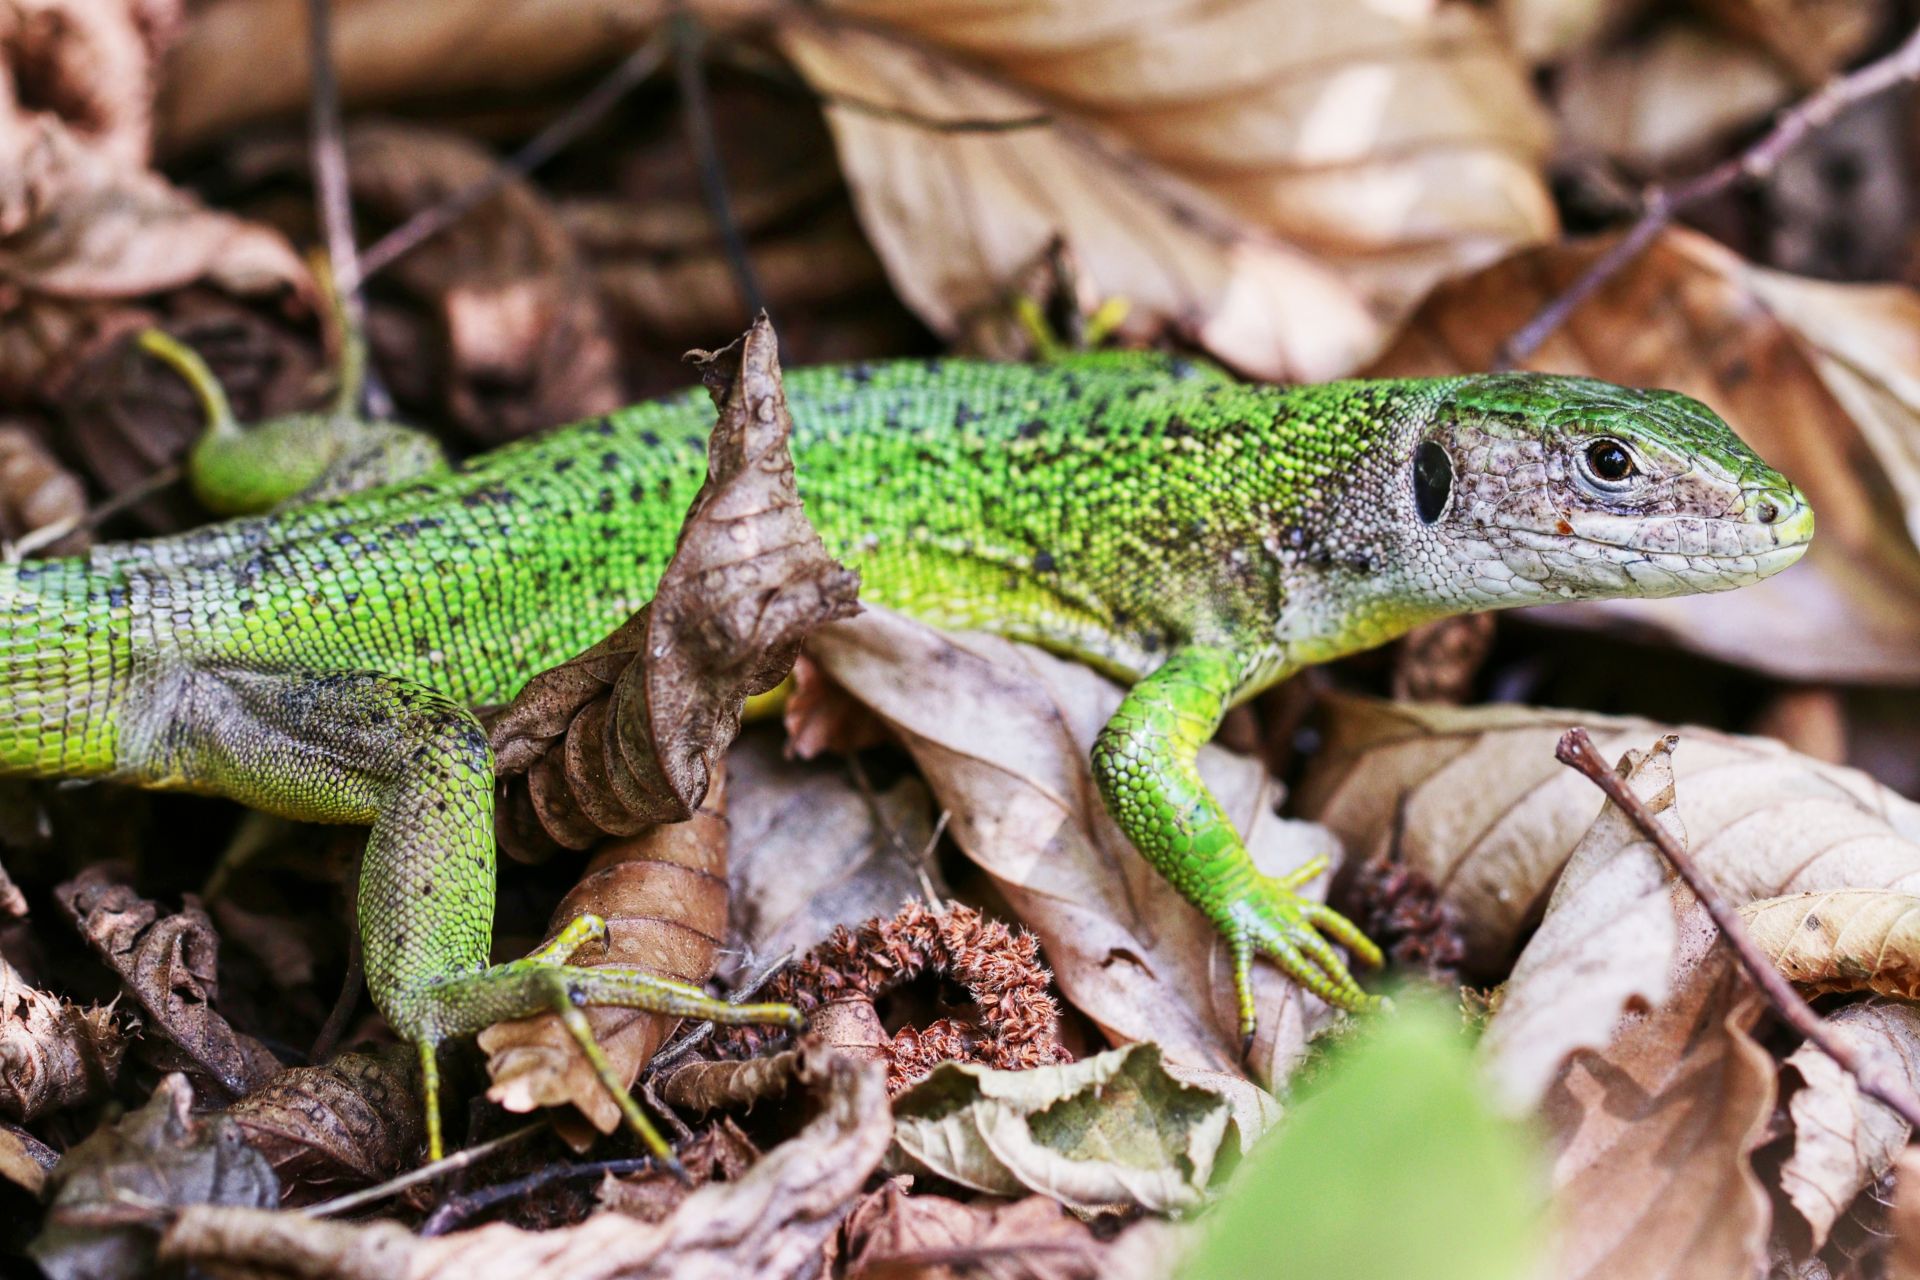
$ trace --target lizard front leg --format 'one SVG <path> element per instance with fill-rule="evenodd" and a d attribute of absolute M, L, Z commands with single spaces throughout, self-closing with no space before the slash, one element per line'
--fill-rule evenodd
<path fill-rule="evenodd" d="M 1197 751 L 1213 736 L 1238 686 L 1242 664 L 1228 648 L 1195 644 L 1178 650 L 1130 691 L 1096 740 L 1092 756 L 1093 774 L 1111 815 L 1142 855 L 1215 925 L 1231 949 L 1241 1036 L 1251 1038 L 1256 1026 L 1250 966 L 1256 953 L 1272 957 L 1290 977 L 1331 1004 L 1351 1010 L 1373 1007 L 1379 1000 L 1361 990 L 1322 933 L 1330 935 L 1370 966 L 1382 962 L 1378 949 L 1350 921 L 1323 904 L 1300 897 L 1295 891 L 1325 868 L 1320 862 L 1280 879 L 1264 876 L 1254 865 L 1230 819 L 1197 774 Z"/>
<path fill-rule="evenodd" d="M 534 956 L 493 966 L 488 963 L 495 890 L 492 756 L 485 733 L 469 709 L 426 687 L 375 672 L 291 673 L 185 666 L 154 681 L 136 713 L 126 771 L 145 783 L 224 795 L 294 819 L 369 825 L 358 902 L 367 980 L 373 998 L 397 1033 L 418 1047 L 425 1081 L 430 1159 L 442 1154 L 436 1063 L 439 1044 L 498 1022 L 549 1010 L 559 1014 L 633 1128 L 656 1155 L 671 1163 L 671 1151 L 614 1074 L 579 1010 L 598 1003 L 729 1023 L 769 1022 L 798 1027 L 801 1015 L 785 1004 L 731 1005 L 687 984 L 620 967 L 583 968 L 566 964 L 574 949 L 605 936 L 601 921 L 584 916 Z"/>

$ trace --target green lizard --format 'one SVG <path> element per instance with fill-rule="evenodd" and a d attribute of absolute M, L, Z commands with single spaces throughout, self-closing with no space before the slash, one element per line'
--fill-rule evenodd
<path fill-rule="evenodd" d="M 1379 644 L 1430 618 L 1535 602 L 1737 588 L 1788 566 L 1806 549 L 1814 519 L 1801 494 L 1695 400 L 1575 378 L 1513 374 L 1284 388 L 1242 384 L 1195 362 L 1135 355 L 1024 366 L 933 360 L 802 370 L 787 377 L 800 492 L 828 547 L 862 574 L 863 597 L 948 628 L 983 628 L 1071 655 L 1133 684 L 1093 749 L 1092 770 L 1112 816 L 1146 858 L 1219 929 L 1230 949 L 1243 1034 L 1253 1030 L 1250 966 L 1262 954 L 1335 1006 L 1369 1006 L 1331 942 L 1374 964 L 1379 952 L 1350 922 L 1295 892 L 1318 867 L 1283 881 L 1261 876 L 1194 764 L 1227 709 L 1307 664 Z M 488 965 L 494 897 L 493 784 L 488 742 L 469 706 L 506 701 L 534 674 L 602 638 L 650 597 L 703 472 L 710 402 L 695 391 L 634 407 L 449 467 L 408 448 L 376 448 L 355 478 L 302 479 L 335 496 L 166 538 L 98 547 L 89 556 L 0 567 L 0 770 L 213 793 L 297 819 L 370 825 L 358 902 L 369 988 L 394 1030 L 420 1048 L 432 1156 L 441 1154 L 435 1047 L 495 1021 L 553 1008 L 567 1020 L 638 1131 L 665 1150 L 588 1035 L 580 1005 L 613 1004 L 733 1021 L 794 1019 L 786 1006 L 731 1006 L 646 974 L 567 966 L 569 954 L 603 928 L 589 917 L 533 958 Z"/>

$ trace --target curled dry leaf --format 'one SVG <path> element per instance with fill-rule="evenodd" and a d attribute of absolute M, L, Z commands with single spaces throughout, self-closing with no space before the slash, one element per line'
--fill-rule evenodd
<path fill-rule="evenodd" d="M 6 1122 L 0 1122 L 0 1178 L 27 1192 L 38 1200 L 44 1188 L 48 1175 L 58 1163 L 59 1154 L 26 1131 Z"/>
<path fill-rule="evenodd" d="M 1533 1110 L 1567 1058 L 1579 1049 L 1600 1049 L 1610 1041 L 1624 1011 L 1634 1006 L 1656 1007 L 1664 1003 L 1678 935 L 1675 919 L 1676 898 L 1689 892 L 1673 880 L 1662 856 L 1620 809 L 1609 801 L 1571 854 L 1553 889 L 1543 920 L 1518 957 L 1481 1043 L 1489 1077 L 1502 1104 L 1515 1113 Z M 1675 801 L 1671 753 L 1677 739 L 1671 736 L 1656 741 L 1651 752 L 1629 750 L 1616 771 L 1683 846 L 1687 838 Z"/>
<path fill-rule="evenodd" d="M 941 807 L 952 813 L 949 832 L 962 851 L 990 875 L 1018 918 L 1039 937 L 1064 995 L 1117 1043 L 1153 1040 L 1173 1063 L 1284 1081 L 1325 1016 L 1324 1008 L 1267 964 L 1254 969 L 1259 1033 L 1243 1064 L 1229 956 L 1213 927 L 1135 852 L 1104 812 L 1088 766 L 1091 743 L 1122 697 L 1117 687 L 1084 667 L 993 636 L 941 634 L 907 618 L 879 610 L 817 632 L 808 648 L 825 673 L 880 716 L 914 759 Z M 1236 823 L 1261 871 L 1276 876 L 1322 853 L 1338 859 L 1339 847 L 1320 829 L 1275 817 L 1273 782 L 1258 762 L 1211 745 L 1200 754 L 1200 773 Z"/>
<path fill-rule="evenodd" d="M 164 1261 L 260 1272 L 374 1277 L 404 1274 L 415 1280 L 464 1280 L 483 1275 L 565 1276 L 569 1280 L 660 1280 L 685 1275 L 765 1277 L 769 1280 L 798 1280 L 819 1274 L 821 1248 L 854 1203 L 885 1150 L 892 1129 L 879 1069 L 828 1055 L 805 1064 L 800 1077 L 814 1097 L 817 1116 L 799 1134 L 773 1149 L 735 1182 L 710 1184 L 693 1193 L 664 1221 L 650 1225 L 616 1213 L 601 1213 L 574 1227 L 534 1232 L 498 1223 L 441 1237 L 422 1238 L 390 1220 L 360 1225 L 249 1210 L 197 1207 L 180 1212 L 162 1240 L 159 1254 Z"/>
<path fill-rule="evenodd" d="M 1864 1097 L 1852 1075 L 1814 1046 L 1804 1044 L 1784 1063 L 1804 1081 L 1787 1105 L 1793 1128 L 1793 1151 L 1780 1168 L 1780 1187 L 1807 1225 L 1811 1236 L 1803 1254 L 1823 1247 L 1835 1223 L 1860 1193 L 1880 1178 L 1892 1165 L 1909 1138 L 1907 1125 L 1883 1103 Z M 1877 1001 L 1844 1006 L 1827 1019 L 1829 1031 L 1910 1090 L 1920 1088 L 1920 1011 L 1905 1005 Z"/>
<path fill-rule="evenodd" d="M 664 1221 L 695 1189 L 716 1181 L 737 1182 L 760 1157 L 762 1153 L 731 1117 L 722 1116 L 675 1149 L 685 1175 L 685 1182 L 664 1168 L 653 1167 L 627 1177 L 606 1174 L 595 1191 L 595 1201 L 605 1208 L 645 1222 Z"/>
<path fill-rule="evenodd" d="M 1041 1193 L 1084 1213 L 1131 1207 L 1162 1214 L 1184 1211 L 1202 1204 L 1236 1117 L 1223 1095 L 1185 1083 L 1165 1071 L 1157 1045 L 1139 1043 L 1067 1064 L 1012 1072 L 959 1063 L 941 1064 L 927 1079 L 894 1100 L 894 1148 L 889 1165 L 903 1172 L 930 1173 L 982 1192 L 1010 1197 Z M 1258 1135 L 1239 1134 L 1242 1149 Z"/>
<path fill-rule="evenodd" d="M 1128 299 L 1132 332 L 1144 339 L 1172 329 L 1247 373 L 1270 379 L 1331 377 L 1351 370 L 1434 281 L 1551 234 L 1556 221 L 1538 170 L 1548 134 L 1521 70 L 1479 15 L 1459 6 L 1217 5 L 1187 0 L 1128 10 L 1088 0 L 1025 12 L 980 13 L 890 0 L 849 0 L 780 27 L 781 46 L 815 88 L 832 96 L 828 113 L 860 215 L 900 294 L 934 330 L 951 336 L 970 315 L 993 307 L 1056 238 L 1074 255 L 1091 293 Z M 925 121 L 1045 121 L 1029 128 L 933 130 Z"/>
<path fill-rule="evenodd" d="M 1719 411 L 1755 450 L 1803 487 L 1819 517 L 1819 533 L 1802 563 L 1789 572 L 1726 595 L 1556 606 L 1528 611 L 1534 619 L 1588 626 L 1613 625 L 1655 633 L 1717 658 L 1790 679 L 1908 683 L 1920 678 L 1920 633 L 1911 624 L 1920 607 L 1920 521 L 1920 347 L 1914 337 L 1920 306 L 1911 289 L 1814 284 L 1758 270 L 1699 234 L 1673 229 L 1581 306 L 1529 361 L 1528 367 L 1591 375 L 1630 385 L 1668 387 L 1697 397 Z M 1438 375 L 1484 369 L 1493 362 L 1496 345 L 1575 278 L 1603 247 L 1590 243 L 1529 251 L 1436 291 L 1371 373 L 1382 376 Z"/>
<path fill-rule="evenodd" d="M 1869 991 L 1901 999 L 1920 999 L 1920 894 L 1861 888 L 1794 894 L 1762 899 L 1739 908 L 1753 938 L 1768 952 L 1783 975 L 1814 992 Z"/>
<path fill-rule="evenodd" d="M 573 889 L 560 901 L 551 918 L 548 940 L 584 913 L 596 914 L 607 923 L 606 947 L 578 954 L 570 963 L 586 966 L 616 965 L 695 985 L 706 982 L 726 932 L 728 831 L 725 767 L 717 768 L 705 800 L 688 821 L 655 826 L 635 838 L 605 840 Z M 487 1096 L 510 1111 L 525 1112 L 541 1106 L 577 1108 L 593 1130 L 608 1134 L 621 1124 L 621 1112 L 557 1016 L 544 1014 L 488 1027 L 478 1038 L 493 1082 Z M 680 1020 L 631 1008 L 593 1007 L 586 1010 L 589 1025 L 617 1074 L 628 1087 Z M 561 1132 L 583 1148 L 593 1135 L 562 1123 Z"/>
<path fill-rule="evenodd" d="M 114 878 L 110 867 L 95 866 L 56 888 L 56 900 L 87 942 L 115 972 L 151 1021 L 140 1049 L 162 1069 L 182 1070 L 231 1100 L 245 1096 L 282 1069 L 270 1051 L 251 1036 L 235 1031 L 214 1007 L 218 991 L 218 936 L 198 900 L 189 894 L 182 910 L 169 915 Z"/>
<path fill-rule="evenodd" d="M 534 678 L 491 727 L 499 772 L 528 774 L 528 792 L 545 829 L 562 844 L 583 848 L 602 832 L 625 836 L 652 822 L 685 820 L 702 801 L 713 766 L 737 733 L 744 699 L 775 687 L 789 672 L 804 636 L 816 626 L 856 612 L 857 576 L 832 559 L 802 513 L 788 444 L 791 431 L 771 325 L 763 314 L 738 343 L 702 360 L 702 372 L 721 414 L 708 448 L 708 476 L 683 522 L 679 543 L 651 602 L 607 639 L 572 660 Z"/>
<path fill-rule="evenodd" d="M 51 1202 L 45 1225 L 28 1250 L 52 1280 L 129 1280 L 154 1273 L 156 1235 L 176 1206 L 241 1205 L 257 1211 L 278 1202 L 279 1189 L 266 1159 L 243 1142 L 238 1127 L 223 1115 L 193 1115 L 194 1092 L 183 1075 L 166 1076 L 147 1104 L 115 1125 L 103 1126 L 65 1155 L 50 1177 Z"/>
<path fill-rule="evenodd" d="M 88 539 L 77 527 L 87 513 L 86 493 L 81 481 L 52 456 L 39 436 L 20 426 L 0 425 L 0 540 L 15 541 L 25 534 L 57 525 L 69 526 L 69 533 L 47 546 L 44 555 L 75 554 L 85 549 Z"/>
<path fill-rule="evenodd" d="M 768 959 L 806 952 L 836 929 L 887 914 L 931 883 L 936 894 L 945 895 L 928 847 L 934 827 L 929 792 L 922 781 L 909 775 L 876 792 L 856 786 L 840 763 L 803 763 L 785 759 L 775 733 L 747 732 L 728 755 L 728 770 L 735 781 L 730 816 L 733 838 L 728 870 L 732 915 L 729 926 L 730 950 Z"/>
<path fill-rule="evenodd" d="M 251 1146 L 264 1156 L 278 1176 L 290 1204 L 306 1203 L 397 1174 L 415 1157 L 423 1137 L 423 1111 L 417 1091 L 415 1057 L 409 1049 L 402 1047 L 374 1055 L 346 1052 L 323 1066 L 288 1069 L 232 1106 L 226 1114 Z"/>
<path fill-rule="evenodd" d="M 851 1019 L 852 1028 L 888 1067 L 888 1092 L 896 1094 L 924 1078 L 943 1061 L 975 1063 L 1005 1070 L 1019 1070 L 1071 1061 L 1058 1038 L 1058 1008 L 1050 992 L 1051 976 L 1040 961 L 1038 940 L 1030 933 L 987 919 L 972 908 L 956 904 L 935 912 L 912 900 L 889 919 L 872 919 L 851 932 L 842 926 L 800 961 L 780 972 L 767 986 L 765 998 L 791 1003 L 815 1017 L 812 1024 L 833 1043 L 835 1035 L 819 1024 L 828 1013 L 845 1019 L 849 1006 L 866 1005 L 865 1014 Z M 920 1025 L 905 1025 L 887 1038 L 872 1003 L 905 985 L 932 976 L 963 987 L 973 1003 L 973 1018 L 942 1017 Z M 723 1031 L 722 1042 L 751 1045 L 766 1036 L 752 1027 Z M 834 1029 L 843 1036 L 848 1030 L 845 1020 Z M 883 1037 L 876 1046 L 870 1033 Z"/>
<path fill-rule="evenodd" d="M 83 1009 L 51 993 L 33 988 L 11 964 L 0 956 L 0 1114 L 28 1121 L 48 1112 L 93 1101 L 111 1089 L 126 1051 L 127 1040 L 110 1007 Z"/>
<path fill-rule="evenodd" d="M 1332 828 L 1356 859 L 1384 857 L 1426 875 L 1458 915 L 1472 973 L 1489 978 L 1505 973 L 1517 938 L 1539 918 L 1548 891 L 1602 803 L 1589 781 L 1554 761 L 1554 745 L 1565 728 L 1584 724 L 1608 759 L 1673 731 L 1646 721 L 1513 707 L 1462 709 L 1412 706 L 1337 696 L 1327 699 L 1326 746 L 1301 782 L 1299 812 Z M 1694 858 L 1727 896 L 1740 903 L 1785 892 L 1872 886 L 1920 888 L 1920 807 L 1858 771 L 1811 760 L 1770 741 L 1687 727 L 1672 762 Z"/>

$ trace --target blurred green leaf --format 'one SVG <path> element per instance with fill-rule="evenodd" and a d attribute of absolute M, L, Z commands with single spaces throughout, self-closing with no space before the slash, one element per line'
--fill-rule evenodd
<path fill-rule="evenodd" d="M 1181 1273 L 1188 1280 L 1236 1280 L 1267 1275 L 1308 1276 L 1323 1280 L 1504 1280 L 1536 1273 L 1546 1197 L 1545 1164 L 1530 1133 L 1493 1112 L 1457 1014 L 1427 998 L 1401 999 L 1395 1011 L 1331 1063 L 1323 1082 L 1252 1154 L 1207 1223 L 1207 1233 Z"/>

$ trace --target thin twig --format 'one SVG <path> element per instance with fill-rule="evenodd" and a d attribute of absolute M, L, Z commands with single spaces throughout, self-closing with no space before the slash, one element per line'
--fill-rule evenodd
<path fill-rule="evenodd" d="M 338 84 L 331 54 L 331 0 L 309 0 L 311 94 L 309 128 L 316 192 L 325 243 L 343 320 L 351 338 L 364 335 L 366 315 L 359 287 L 362 276 L 354 235 L 348 172 Z M 383 420 L 393 417 L 393 405 L 383 386 L 367 371 L 364 376 L 360 393 L 372 418 Z"/>
<path fill-rule="evenodd" d="M 357 1007 L 365 983 L 364 954 L 358 919 L 358 888 L 361 857 L 356 857 L 345 881 L 349 951 L 343 985 L 334 1005 L 309 1051 L 309 1062 L 325 1062 L 338 1046 Z"/>
<path fill-rule="evenodd" d="M 551 1183 L 609 1174 L 619 1175 L 642 1172 L 659 1166 L 652 1156 L 605 1159 L 578 1165 L 549 1165 L 516 1180 L 449 1197 L 438 1206 L 419 1229 L 422 1236 L 437 1236 L 477 1214 L 506 1201 L 517 1199 Z"/>
<path fill-rule="evenodd" d="M 670 33 L 664 28 L 635 49 L 583 97 L 488 173 L 445 199 L 419 211 L 371 245 L 360 258 L 360 275 L 354 287 L 449 227 L 514 181 L 523 179 L 571 145 L 662 66 L 672 48 Z"/>
<path fill-rule="evenodd" d="M 1920 27 L 1916 27 L 1895 51 L 1832 81 L 1781 114 L 1768 132 L 1742 152 L 1689 179 L 1673 184 L 1655 184 L 1644 193 L 1640 215 L 1633 226 L 1563 291 L 1554 297 L 1500 347 L 1494 367 L 1507 370 L 1530 357 L 1590 296 L 1639 256 L 1682 210 L 1717 195 L 1741 181 L 1761 181 L 1772 175 L 1787 155 L 1805 139 L 1851 107 L 1903 83 L 1920 78 Z"/>
<path fill-rule="evenodd" d="M 680 13 L 670 20 L 676 74 L 688 144 L 692 152 L 705 202 L 719 234 L 722 248 L 734 276 L 749 317 L 765 310 L 764 295 L 748 255 L 744 233 L 734 212 L 715 130 L 704 62 L 704 30 L 693 17 Z"/>
<path fill-rule="evenodd" d="M 1565 732 L 1556 749 L 1556 759 L 1586 775 L 1656 846 L 1705 907 L 1745 970 L 1786 1022 L 1855 1078 L 1860 1090 L 1895 1111 L 1916 1134 L 1920 1134 L 1920 1098 L 1875 1065 L 1863 1060 L 1851 1045 L 1833 1035 L 1829 1027 L 1777 969 L 1769 956 L 1752 938 L 1734 908 L 1701 871 L 1681 843 L 1658 822 L 1643 800 L 1611 769 L 1595 747 L 1585 729 L 1576 727 Z"/>
<path fill-rule="evenodd" d="M 483 1143 L 465 1149 L 376 1185 L 299 1210 L 308 1217 L 334 1216 L 392 1196 L 419 1184 L 436 1180 L 463 1169 L 546 1128 L 546 1122 L 542 1119 Z"/>

